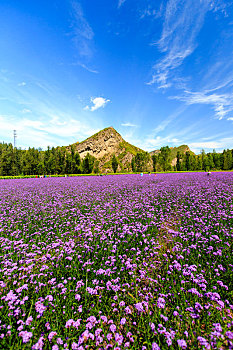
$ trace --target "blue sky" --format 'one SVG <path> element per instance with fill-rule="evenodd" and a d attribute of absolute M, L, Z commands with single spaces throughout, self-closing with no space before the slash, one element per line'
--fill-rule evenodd
<path fill-rule="evenodd" d="M 198 154 L 203 147 L 207 152 L 214 148 L 218 151 L 233 147 L 233 0 L 98 0 L 92 1 L 48 0 L 0 0 L 0 141 L 13 142 L 13 129 L 17 129 L 17 146 L 22 148 L 66 145 L 83 140 L 103 128 L 112 126 L 128 141 L 145 150 L 150 151 L 166 145 L 175 146 L 187 144 Z"/>

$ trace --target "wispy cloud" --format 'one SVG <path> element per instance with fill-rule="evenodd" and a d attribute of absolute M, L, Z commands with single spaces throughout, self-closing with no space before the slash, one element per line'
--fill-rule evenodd
<path fill-rule="evenodd" d="M 26 108 L 25 108 L 21 111 L 23 114 L 32 113 L 32 111 L 30 109 Z"/>
<path fill-rule="evenodd" d="M 0 115 L 0 122 L 1 128 L 0 135 L 1 139 L 11 143 L 13 136 L 13 129 L 17 130 L 18 140 L 17 142 L 19 147 L 25 146 L 46 148 L 48 146 L 67 145 L 73 142 L 79 141 L 97 132 L 96 128 L 90 126 L 88 122 L 86 123 L 80 120 L 75 119 L 67 115 L 61 113 L 59 115 L 47 113 L 46 116 L 32 120 L 27 118 L 20 119 L 12 115 Z"/>
<path fill-rule="evenodd" d="M 18 86 L 21 87 L 26 86 L 26 82 L 22 82 L 18 83 Z"/>
<path fill-rule="evenodd" d="M 169 88 L 172 84 L 172 72 L 180 66 L 187 57 L 191 55 L 197 46 L 196 39 L 203 25 L 205 16 L 207 12 L 213 9 L 214 0 L 204 0 L 200 1 L 192 0 L 169 0 L 167 3 L 163 25 L 162 35 L 159 41 L 155 43 L 163 54 L 164 52 L 164 57 L 153 66 L 154 72 L 151 79 L 148 84 L 157 84 L 159 88 Z"/>
<path fill-rule="evenodd" d="M 99 72 L 97 70 L 93 69 L 86 65 L 80 62 L 75 63 L 71 64 L 74 66 L 79 66 L 91 73 L 93 73 L 98 74 Z"/>
<path fill-rule="evenodd" d="M 185 111 L 187 107 L 186 106 L 182 106 L 176 110 L 171 114 L 160 122 L 155 128 L 153 128 L 149 137 L 149 138 L 153 138 L 158 134 L 166 129 L 168 125 L 169 125 L 176 119 Z"/>
<path fill-rule="evenodd" d="M 82 7 L 80 3 L 76 1 L 71 1 L 72 7 L 72 12 L 73 20 L 72 24 L 73 32 L 73 38 L 78 49 L 80 56 L 85 57 L 91 57 L 92 55 L 92 41 L 94 37 L 94 33 L 92 29 L 84 15 L 84 13 Z"/>
<path fill-rule="evenodd" d="M 128 127 L 137 127 L 138 125 L 130 123 L 131 122 L 126 122 L 128 123 L 122 123 L 121 126 Z"/>
<path fill-rule="evenodd" d="M 208 91 L 202 92 L 193 92 L 186 90 L 182 95 L 170 97 L 172 99 L 174 99 L 186 102 L 188 105 L 199 104 L 205 104 L 210 105 L 214 109 L 215 115 L 219 120 L 223 119 L 225 117 L 231 112 L 233 111 L 233 94 L 231 93 L 220 94 L 216 93 L 209 93 Z"/>
<path fill-rule="evenodd" d="M 119 8 L 124 4 L 126 0 L 118 0 L 118 8 Z"/>
<path fill-rule="evenodd" d="M 140 19 L 142 19 L 148 17 L 152 17 L 154 19 L 160 18 L 162 16 L 164 9 L 164 2 L 162 1 L 159 8 L 157 9 L 155 8 L 150 4 L 145 8 L 141 11 L 140 12 Z"/>
<path fill-rule="evenodd" d="M 109 101 L 110 103 L 110 100 L 102 97 L 94 97 L 96 98 L 91 98 L 91 100 L 92 106 L 88 106 L 88 104 L 84 109 L 84 110 L 88 110 L 92 112 L 100 108 L 106 107 L 105 106 Z"/>
<path fill-rule="evenodd" d="M 215 149 L 219 151 L 221 151 L 224 149 L 232 149 L 233 147 L 233 137 L 225 137 L 227 138 L 223 138 L 206 142 L 201 142 L 203 141 L 198 142 L 194 142 L 189 144 L 190 148 L 196 153 L 200 152 L 201 149 L 211 150 Z"/>
<path fill-rule="evenodd" d="M 10 113 L 2 113 L 0 120 L 0 141 L 12 142 L 12 137 L 13 129 L 17 129 L 17 143 L 18 147 L 41 147 L 45 148 L 48 146 L 67 145 L 73 142 L 80 141 L 90 136 L 99 130 L 103 126 L 102 121 L 95 116 L 95 118 L 83 112 L 83 102 L 77 100 L 72 107 L 71 99 L 53 85 L 37 79 L 30 76 L 30 89 L 19 89 L 15 80 L 11 84 L 6 84 L 0 81 L 0 90 L 4 91 L 12 107 Z"/>

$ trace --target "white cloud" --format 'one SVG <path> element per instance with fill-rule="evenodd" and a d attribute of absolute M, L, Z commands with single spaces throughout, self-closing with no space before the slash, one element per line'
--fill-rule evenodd
<path fill-rule="evenodd" d="M 67 116 L 63 119 L 61 116 L 51 115 L 49 117 L 33 120 L 25 118 L 22 120 L 10 115 L 0 115 L 0 124 L 1 128 L 0 133 L 0 138 L 8 142 L 12 142 L 13 138 L 13 129 L 17 129 L 17 144 L 19 148 L 26 145 L 32 147 L 38 147 L 47 148 L 47 146 L 67 145 L 73 142 L 79 141 L 81 136 L 81 140 L 99 131 L 95 127 L 90 127 L 88 123 L 85 123 Z"/>
<path fill-rule="evenodd" d="M 73 37 L 78 50 L 80 55 L 87 58 L 92 56 L 92 47 L 91 49 L 92 42 L 94 35 L 94 33 L 91 27 L 85 17 L 80 3 L 76 1 L 72 1 L 72 10 L 73 19 L 74 19 L 72 24 L 73 32 L 74 36 Z"/>
<path fill-rule="evenodd" d="M 106 107 L 104 106 L 109 102 L 111 101 L 108 99 L 106 99 L 102 97 L 94 97 L 96 98 L 91 98 L 91 103 L 94 105 L 90 106 L 87 106 L 83 109 L 86 110 L 90 110 L 92 112 L 102 107 Z"/>
<path fill-rule="evenodd" d="M 227 138 L 223 138 L 216 140 L 214 140 L 206 142 L 201 142 L 203 141 L 198 142 L 194 142 L 189 144 L 190 148 L 195 152 L 198 153 L 201 149 L 210 150 L 208 151 L 215 149 L 219 151 L 221 151 L 224 149 L 232 149 L 233 147 L 233 138 L 231 137 L 225 137 Z"/>
<path fill-rule="evenodd" d="M 197 104 L 204 104 L 211 105 L 215 112 L 215 116 L 220 120 L 224 118 L 228 113 L 233 111 L 233 94 L 220 94 L 214 93 L 210 94 L 207 92 L 193 92 L 186 90 L 185 91 L 183 95 L 170 97 L 172 99 L 174 99 L 186 102 L 188 105 Z"/>
<path fill-rule="evenodd" d="M 22 83 L 18 83 L 18 86 L 26 86 L 26 82 L 20 82 Z"/>
<path fill-rule="evenodd" d="M 118 8 L 119 8 L 124 4 L 126 0 L 119 0 L 118 3 Z"/>
<path fill-rule="evenodd" d="M 96 70 L 91 68 L 80 62 L 75 63 L 71 64 L 74 66 L 79 66 L 91 73 L 99 74 L 97 73 L 100 73 Z"/>
<path fill-rule="evenodd" d="M 137 125 L 135 124 L 133 124 L 129 122 L 125 123 L 122 123 L 121 126 L 128 127 L 137 127 Z"/>
<path fill-rule="evenodd" d="M 30 109 L 24 108 L 21 112 L 24 114 L 28 113 L 32 113 L 32 111 Z"/>
<path fill-rule="evenodd" d="M 88 114 L 83 112 L 83 103 L 77 100 L 75 101 L 75 105 L 72 105 L 70 97 L 65 95 L 62 91 L 58 90 L 55 86 L 40 80 L 36 78 L 30 77 L 30 89 L 16 88 L 18 81 L 13 81 L 11 85 L 6 85 L 0 81 L 0 90 L 5 92 L 7 98 L 12 105 L 11 114 L 0 116 L 0 141 L 12 142 L 12 138 L 13 130 L 16 129 L 18 134 L 17 143 L 17 147 L 43 147 L 61 145 L 67 145 L 79 141 L 81 141 L 95 133 L 104 126 L 101 120 L 97 116 L 93 117 L 91 113 Z"/>
<path fill-rule="evenodd" d="M 160 5 L 159 9 L 155 9 L 150 3 L 143 11 L 141 11 L 140 15 L 140 19 L 142 19 L 146 17 L 153 17 L 153 19 L 157 19 L 161 17 L 163 17 L 162 16 L 164 9 L 164 2 L 162 1 Z"/>
<path fill-rule="evenodd" d="M 175 73 L 176 69 L 181 66 L 184 60 L 191 55 L 197 46 L 196 39 L 204 23 L 205 16 L 208 11 L 216 11 L 221 9 L 215 5 L 219 0 L 203 0 L 199 1 L 195 0 L 170 0 L 167 2 L 163 25 L 163 28 L 160 40 L 153 45 L 157 45 L 160 51 L 166 55 L 153 66 L 154 72 L 151 79 L 148 84 L 151 85 L 156 83 L 159 88 L 168 88 L 174 83 L 172 77 Z"/>

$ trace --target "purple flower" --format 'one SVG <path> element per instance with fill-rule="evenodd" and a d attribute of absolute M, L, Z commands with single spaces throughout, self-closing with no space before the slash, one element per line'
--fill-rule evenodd
<path fill-rule="evenodd" d="M 110 333 L 108 333 L 107 336 L 108 341 L 110 341 L 112 338 L 112 334 Z"/>
<path fill-rule="evenodd" d="M 32 316 L 29 316 L 26 321 L 25 324 L 27 325 L 31 325 L 31 324 L 33 320 Z"/>
<path fill-rule="evenodd" d="M 157 343 L 153 342 L 155 343 L 152 343 L 152 350 L 160 350 L 160 348 Z"/>
<path fill-rule="evenodd" d="M 183 339 L 178 339 L 177 342 L 179 347 L 183 348 L 181 349 L 186 349 L 187 348 L 187 344 L 185 340 Z"/>
<path fill-rule="evenodd" d="M 81 297 L 79 294 L 76 294 L 75 297 L 76 300 L 80 301 Z"/>
<path fill-rule="evenodd" d="M 80 312 L 81 314 L 82 310 L 82 306 L 81 304 L 78 308 L 78 312 Z"/>
<path fill-rule="evenodd" d="M 74 324 L 74 320 L 72 319 L 71 319 L 67 321 L 65 325 L 65 328 L 69 328 L 70 327 Z"/>
<path fill-rule="evenodd" d="M 109 328 L 112 333 L 114 333 L 116 330 L 116 326 L 113 324 L 111 324 Z"/>
<path fill-rule="evenodd" d="M 198 337 L 197 338 L 198 342 L 199 340 L 200 345 L 204 346 L 206 349 L 210 350 L 211 349 L 209 344 L 206 339 L 200 336 Z"/>
<path fill-rule="evenodd" d="M 62 345 L 63 344 L 63 340 L 61 338 L 57 338 L 57 344 Z"/>
<path fill-rule="evenodd" d="M 132 313 L 131 309 L 127 306 L 124 310 L 125 310 L 126 314 L 131 314 Z"/>
<path fill-rule="evenodd" d="M 48 338 L 51 343 L 52 338 L 56 335 L 58 335 L 56 334 L 58 333 L 53 331 L 49 333 Z"/>
<path fill-rule="evenodd" d="M 158 308 L 165 308 L 165 299 L 161 297 L 159 297 L 157 301 L 157 304 Z"/>
<path fill-rule="evenodd" d="M 120 322 L 121 325 L 124 325 L 126 322 L 126 318 L 122 318 Z"/>
<path fill-rule="evenodd" d="M 19 333 L 19 336 L 23 337 L 22 338 L 23 343 L 27 343 L 31 338 L 33 336 L 32 332 L 22 331 Z"/>
<path fill-rule="evenodd" d="M 143 304 L 141 303 L 138 303 L 134 304 L 135 307 L 139 313 L 143 312 L 144 310 Z"/>
<path fill-rule="evenodd" d="M 44 338 L 42 337 L 40 337 L 37 343 L 32 346 L 32 349 L 35 350 L 42 350 L 43 349 L 43 345 L 44 343 L 43 342 Z"/>
<path fill-rule="evenodd" d="M 229 331 L 228 330 L 225 334 L 229 339 L 233 339 L 233 332 Z"/>

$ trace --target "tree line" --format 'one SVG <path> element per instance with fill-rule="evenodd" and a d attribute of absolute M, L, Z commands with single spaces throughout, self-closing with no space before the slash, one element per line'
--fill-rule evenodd
<path fill-rule="evenodd" d="M 11 143 L 0 143 L 0 176 L 34 175 L 81 174 L 100 173 L 99 162 L 95 157 L 87 153 L 85 157 L 81 160 L 79 153 L 75 151 L 75 147 L 70 145 L 70 148 L 62 147 L 49 147 L 44 152 L 42 149 L 30 148 L 26 151 L 19 148 L 14 148 Z M 224 150 L 221 154 L 214 151 L 206 154 L 203 149 L 200 154 L 196 155 L 192 152 L 188 151 L 184 153 L 177 151 L 175 164 L 171 165 L 171 149 L 167 146 L 160 148 L 160 152 L 151 156 L 148 152 L 139 152 L 132 158 L 131 165 L 132 172 L 144 172 L 153 170 L 154 172 L 165 171 L 190 171 L 201 170 L 205 171 L 212 170 L 233 170 L 233 150 Z M 112 170 L 116 173 L 118 168 L 119 161 L 115 154 L 113 155 L 111 161 Z"/>
<path fill-rule="evenodd" d="M 214 149 L 213 152 L 206 153 L 203 149 L 200 154 L 196 156 L 193 152 L 189 151 L 183 153 L 177 150 L 175 164 L 171 165 L 171 149 L 167 146 L 159 148 L 161 149 L 157 154 L 153 154 L 150 158 L 150 154 L 146 152 L 141 152 L 136 154 L 131 163 L 133 171 L 141 172 L 142 171 L 148 171 L 152 165 L 154 172 L 159 171 L 198 171 L 221 170 L 233 170 L 233 150 L 226 149 L 221 153 L 217 153 Z"/>
<path fill-rule="evenodd" d="M 75 151 L 74 145 L 69 150 L 65 147 L 49 147 L 44 151 L 41 149 L 30 148 L 26 150 L 15 148 L 11 144 L 4 143 L 0 143 L 0 175 L 3 176 L 32 175 L 39 175 L 43 174 L 47 175 L 62 174 L 79 174 L 99 173 L 99 162 L 92 156 L 89 153 L 81 160 L 79 153 Z"/>

